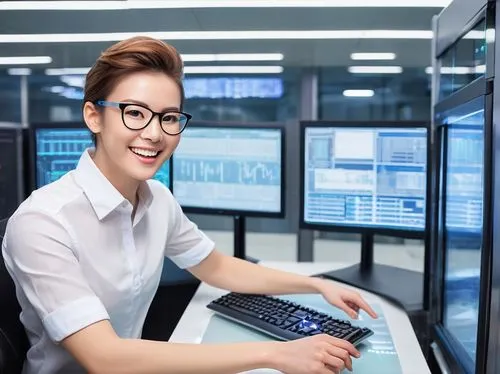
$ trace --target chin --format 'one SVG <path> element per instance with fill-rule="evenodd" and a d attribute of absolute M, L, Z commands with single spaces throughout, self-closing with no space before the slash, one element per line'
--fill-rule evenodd
<path fill-rule="evenodd" d="M 141 171 L 135 170 L 128 173 L 134 180 L 141 181 L 146 181 L 150 179 L 153 179 L 155 175 L 157 170 L 155 169 L 153 170 L 145 170 Z"/>

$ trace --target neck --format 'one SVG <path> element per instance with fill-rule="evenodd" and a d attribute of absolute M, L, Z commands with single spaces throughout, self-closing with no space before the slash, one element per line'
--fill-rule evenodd
<path fill-rule="evenodd" d="M 116 166 L 111 165 L 107 156 L 96 150 L 91 156 L 94 162 L 101 172 L 109 181 L 120 193 L 126 199 L 134 206 L 134 212 L 138 200 L 137 196 L 140 182 L 133 180 L 130 178 L 125 177 L 119 173 Z"/>

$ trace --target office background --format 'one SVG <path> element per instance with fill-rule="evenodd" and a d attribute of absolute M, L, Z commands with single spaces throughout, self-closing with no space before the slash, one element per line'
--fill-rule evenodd
<path fill-rule="evenodd" d="M 438 100 L 433 89 L 433 25 L 432 21 L 451 1 L 422 1 L 420 6 L 393 7 L 390 1 L 380 1 L 378 7 L 313 6 L 303 7 L 253 7 L 246 9 L 226 7 L 189 7 L 188 2 L 177 9 L 112 9 L 45 10 L 24 8 L 23 1 L 11 6 L 19 10 L 7 10 L 0 2 L 0 57 L 15 56 L 50 56 L 53 61 L 43 64 L 0 65 L 0 121 L 26 126 L 37 123 L 64 123 L 81 121 L 81 101 L 85 70 L 111 42 L 96 41 L 80 42 L 70 41 L 72 33 L 102 33 L 125 32 L 135 33 L 183 31 L 180 35 L 167 34 L 165 38 L 187 56 L 195 54 L 218 55 L 219 61 L 186 61 L 186 110 L 197 120 L 220 122 L 277 123 L 286 128 L 286 181 L 285 198 L 286 213 L 284 218 L 247 218 L 246 251 L 249 256 L 264 260 L 338 261 L 348 264 L 360 263 L 360 234 L 300 229 L 300 120 L 348 121 L 411 121 L 431 124 L 434 105 L 440 99 L 450 96 L 477 78 L 479 72 L 468 69 L 441 70 Z M 421 272 L 425 269 L 425 240 L 382 235 L 375 235 L 374 262 Z M 223 252 L 234 254 L 232 216 L 189 214 L 190 218 L 205 230 Z M 447 266 L 455 273 L 479 270 L 480 266 L 476 240 L 460 240 Z M 443 56 L 441 66 L 470 68 L 468 51 L 475 48 L 474 39 L 461 39 L 452 57 Z M 260 61 L 224 61 L 220 54 L 233 53 L 282 53 L 280 57 L 267 57 Z M 238 41 L 226 35 L 221 39 L 209 32 L 265 32 L 268 37 L 253 36 Z M 267 73 L 214 73 L 207 70 L 226 67 L 268 69 Z M 478 1 L 475 6 L 461 11 L 460 25 L 467 24 L 487 1 Z M 51 42 L 33 35 L 66 33 L 67 42 Z M 486 28 L 486 21 L 474 30 L 480 32 Z M 379 55 L 355 56 L 354 53 L 374 53 Z M 285 33 L 291 30 L 299 31 L 294 36 Z M 452 30 L 457 38 L 462 30 Z M 307 33 L 317 30 L 316 37 Z"/>

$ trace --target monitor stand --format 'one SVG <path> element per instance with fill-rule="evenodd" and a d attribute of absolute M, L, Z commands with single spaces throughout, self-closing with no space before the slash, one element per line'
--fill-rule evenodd
<path fill-rule="evenodd" d="M 318 276 L 339 281 L 368 291 L 377 294 L 390 300 L 400 305 L 408 312 L 423 311 L 423 297 L 424 277 L 422 273 L 374 263 L 373 255 L 374 249 L 374 239 L 373 234 L 362 234 L 361 247 L 361 263 L 350 267 L 317 275 Z"/>
<path fill-rule="evenodd" d="M 253 258 L 246 255 L 246 223 L 245 216 L 234 216 L 233 219 L 234 244 L 234 257 L 247 260 L 254 263 L 258 263 L 260 260 Z"/>

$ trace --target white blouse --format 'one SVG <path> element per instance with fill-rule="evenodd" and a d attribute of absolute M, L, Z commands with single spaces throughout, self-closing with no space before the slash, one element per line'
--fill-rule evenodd
<path fill-rule="evenodd" d="M 183 213 L 180 206 L 166 187 L 154 180 L 144 181 L 139 190 L 139 202 L 133 223 L 131 217 L 133 206 L 112 185 L 97 168 L 87 150 L 83 154 L 76 168 L 57 181 L 37 190 L 23 203 L 9 220 L 2 246 L 2 252 L 6 266 L 16 285 L 18 299 L 22 308 L 21 317 L 31 343 L 23 373 L 32 374 L 77 373 L 84 372 L 71 355 L 58 344 L 64 338 L 97 321 L 108 319 L 119 336 L 123 338 L 140 338 L 145 318 L 160 281 L 164 255 L 183 269 L 196 265 L 209 255 L 215 245 Z"/>

